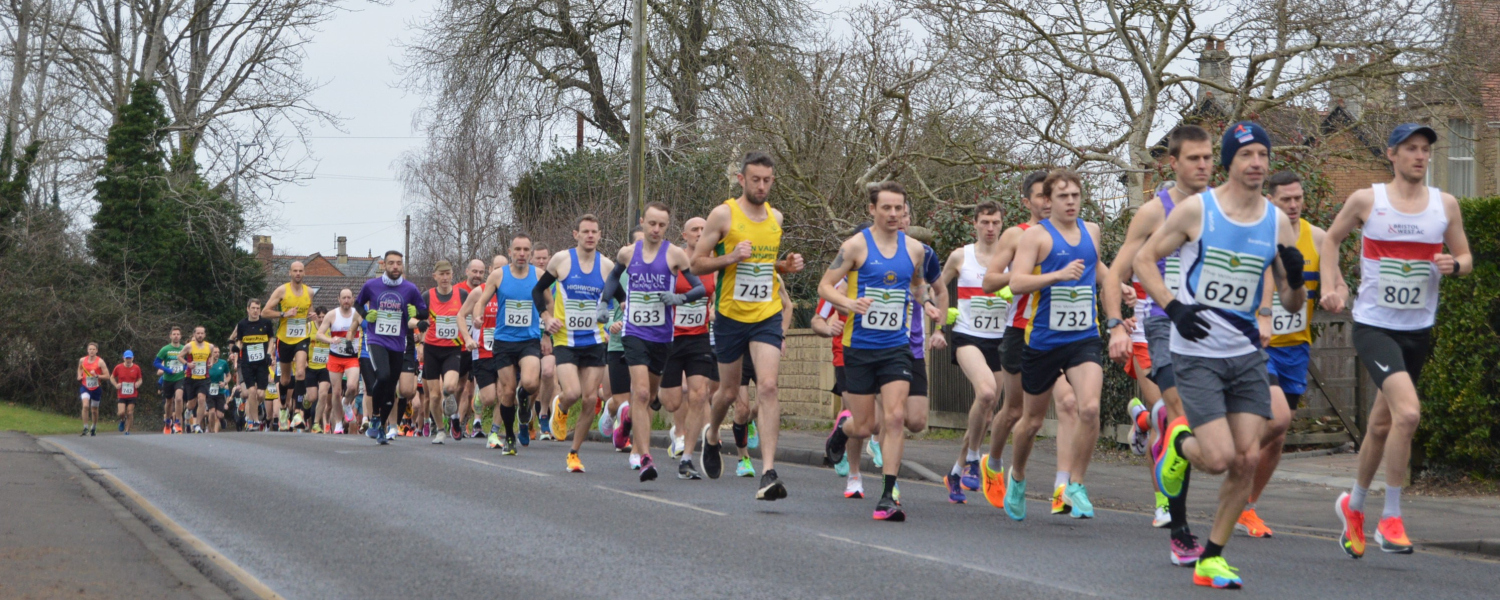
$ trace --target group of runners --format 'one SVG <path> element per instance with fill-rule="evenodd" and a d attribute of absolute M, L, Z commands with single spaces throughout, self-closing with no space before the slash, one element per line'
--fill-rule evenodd
<path fill-rule="evenodd" d="M 1093 518 L 1086 477 L 1099 430 L 1104 355 L 1138 381 L 1141 395 L 1129 403 L 1132 449 L 1151 456 L 1157 527 L 1166 528 L 1171 563 L 1193 567 L 1195 584 L 1226 589 L 1243 585 L 1222 554 L 1234 530 L 1270 538 L 1255 504 L 1278 463 L 1286 431 L 1306 389 L 1314 302 L 1336 313 L 1351 305 L 1338 248 L 1357 227 L 1362 232 L 1358 292 L 1352 302 L 1354 347 L 1379 389 L 1360 454 L 1358 484 L 1336 500 L 1343 551 L 1358 559 L 1365 551 L 1364 502 L 1382 458 L 1386 467 L 1385 505 L 1374 535 L 1382 552 L 1410 553 L 1398 502 L 1420 409 L 1415 384 L 1429 353 L 1440 277 L 1467 275 L 1473 264 L 1456 199 L 1424 184 L 1436 132 L 1422 125 L 1399 125 L 1387 139 L 1394 180 L 1353 193 L 1325 231 L 1303 218 L 1304 188 L 1294 172 L 1270 173 L 1271 138 L 1257 123 L 1241 121 L 1224 132 L 1217 155 L 1209 132 L 1190 124 L 1169 133 L 1167 159 L 1175 177 L 1135 211 L 1123 244 L 1111 262 L 1104 260 L 1099 225 L 1082 220 L 1083 179 L 1068 169 L 1032 172 L 1020 184 L 1027 219 L 1006 228 L 1000 205 L 985 201 L 974 210 L 974 240 L 940 260 L 927 242 L 908 234 L 911 204 L 903 187 L 887 180 L 868 188 L 869 220 L 844 241 L 820 280 L 813 331 L 832 340 L 840 412 L 825 444 L 825 461 L 846 478 L 844 497 L 863 499 L 862 455 L 882 470 L 875 520 L 905 521 L 897 482 L 906 434 L 927 428 L 926 350 L 946 348 L 975 391 L 967 427 L 945 482 L 949 501 L 963 504 L 974 491 L 1017 522 L 1026 518 L 1027 462 L 1049 406 L 1056 407 L 1058 457 L 1050 513 Z M 747 449 L 759 446 L 763 466 L 755 498 L 772 501 L 788 496 L 775 465 L 780 419 L 777 379 L 792 302 L 781 277 L 804 269 L 802 256 L 782 249 L 783 215 L 767 203 L 776 169 L 768 154 L 751 151 L 738 166 L 741 195 L 686 220 L 661 203 L 646 204 L 632 242 L 612 253 L 600 249 L 599 219 L 583 214 L 573 224 L 574 247 L 551 254 L 523 233 L 509 239 L 507 254 L 469 262 L 458 284 L 451 263 L 439 261 L 426 292 L 404 278 L 404 256 L 392 250 L 381 259 L 382 276 L 340 293 L 338 308 L 315 308 L 299 262 L 264 304 L 252 299 L 224 357 L 197 327 L 185 346 L 177 329 L 154 361 L 167 410 L 163 433 L 217 429 L 232 395 L 247 428 L 366 434 L 383 445 L 400 436 L 428 436 L 432 443 L 487 436 L 487 446 L 514 455 L 536 437 L 572 441 L 563 466 L 582 474 L 581 445 L 594 421 L 645 482 L 659 477 L 650 442 L 656 410 L 670 422 L 668 455 L 682 480 L 722 476 L 721 425 L 730 418 L 740 477 L 756 476 Z M 144 378 L 130 353 L 110 372 L 92 344 L 79 364 L 86 435 L 94 433 L 101 378 L 117 387 L 123 431 Z M 1187 527 L 1186 498 L 1193 469 L 1225 477 L 1211 531 L 1202 546 Z M 1208 187 L 1216 163 L 1227 173 L 1221 186 Z M 681 245 L 666 238 L 680 218 Z"/>

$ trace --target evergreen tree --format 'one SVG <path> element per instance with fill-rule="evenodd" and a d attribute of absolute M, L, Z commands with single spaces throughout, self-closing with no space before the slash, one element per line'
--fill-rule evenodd
<path fill-rule="evenodd" d="M 152 81 L 140 80 L 132 85 L 129 102 L 120 108 L 118 117 L 108 132 L 105 163 L 100 169 L 96 190 L 97 211 L 93 217 L 93 228 L 88 239 L 89 249 L 97 264 L 106 272 L 143 279 L 144 289 L 150 292 L 165 291 L 176 267 L 174 259 L 187 239 L 175 225 L 174 212 L 165 199 L 167 187 L 166 153 L 163 148 L 169 120 Z"/>

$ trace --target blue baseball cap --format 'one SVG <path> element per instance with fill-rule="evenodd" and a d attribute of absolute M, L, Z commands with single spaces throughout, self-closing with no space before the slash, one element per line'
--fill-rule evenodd
<path fill-rule="evenodd" d="M 129 359 L 133 359 L 134 355 L 132 351 L 127 349 L 123 353 L 123 358 Z"/>
<path fill-rule="evenodd" d="M 1417 123 L 1406 123 L 1397 126 L 1388 137 L 1387 146 L 1394 147 L 1405 141 L 1411 136 L 1415 134 L 1420 134 L 1427 138 L 1430 143 L 1436 143 L 1438 136 L 1435 130 L 1430 127 Z"/>

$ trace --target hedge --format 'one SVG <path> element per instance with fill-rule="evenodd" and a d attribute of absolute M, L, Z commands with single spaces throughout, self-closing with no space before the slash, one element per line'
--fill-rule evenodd
<path fill-rule="evenodd" d="M 1500 474 L 1500 333 L 1500 267 L 1494 260 L 1500 256 L 1500 197 L 1461 200 L 1464 223 L 1474 257 L 1474 273 L 1462 278 L 1443 278 L 1432 353 L 1419 382 L 1423 414 L 1417 435 L 1427 466 L 1459 469 L 1479 476 Z"/>

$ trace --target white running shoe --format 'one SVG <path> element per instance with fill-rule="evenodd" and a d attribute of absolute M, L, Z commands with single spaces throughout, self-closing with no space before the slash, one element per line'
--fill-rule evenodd
<path fill-rule="evenodd" d="M 436 433 L 432 439 L 431 444 L 438 445 L 444 444 L 444 439 L 446 438 L 446 434 L 442 428 L 437 428 Z"/>
<path fill-rule="evenodd" d="M 345 433 L 344 426 L 342 423 L 336 423 L 334 427 L 334 434 L 341 435 Z"/>
<path fill-rule="evenodd" d="M 669 455 L 675 459 L 680 459 L 685 452 L 685 436 L 672 436 L 672 443 L 669 448 Z"/>
<path fill-rule="evenodd" d="M 614 428 L 615 416 L 613 411 L 605 410 L 599 415 L 598 422 L 598 431 L 600 435 L 607 438 L 611 436 Z"/>
<path fill-rule="evenodd" d="M 1165 528 L 1170 524 L 1171 520 L 1169 512 L 1166 508 L 1156 507 L 1152 525 L 1155 528 Z"/>
<path fill-rule="evenodd" d="M 641 467 L 641 456 L 637 454 L 631 453 L 629 456 L 629 462 L 631 470 L 639 470 Z"/>
<path fill-rule="evenodd" d="M 387 435 L 387 439 L 394 439 L 399 437 L 399 431 L 397 427 L 393 426 L 388 428 Z"/>
<path fill-rule="evenodd" d="M 858 474 L 853 474 L 847 477 L 846 488 L 844 492 L 844 497 L 848 499 L 862 499 L 864 496 L 864 491 L 862 485 L 862 477 Z"/>

